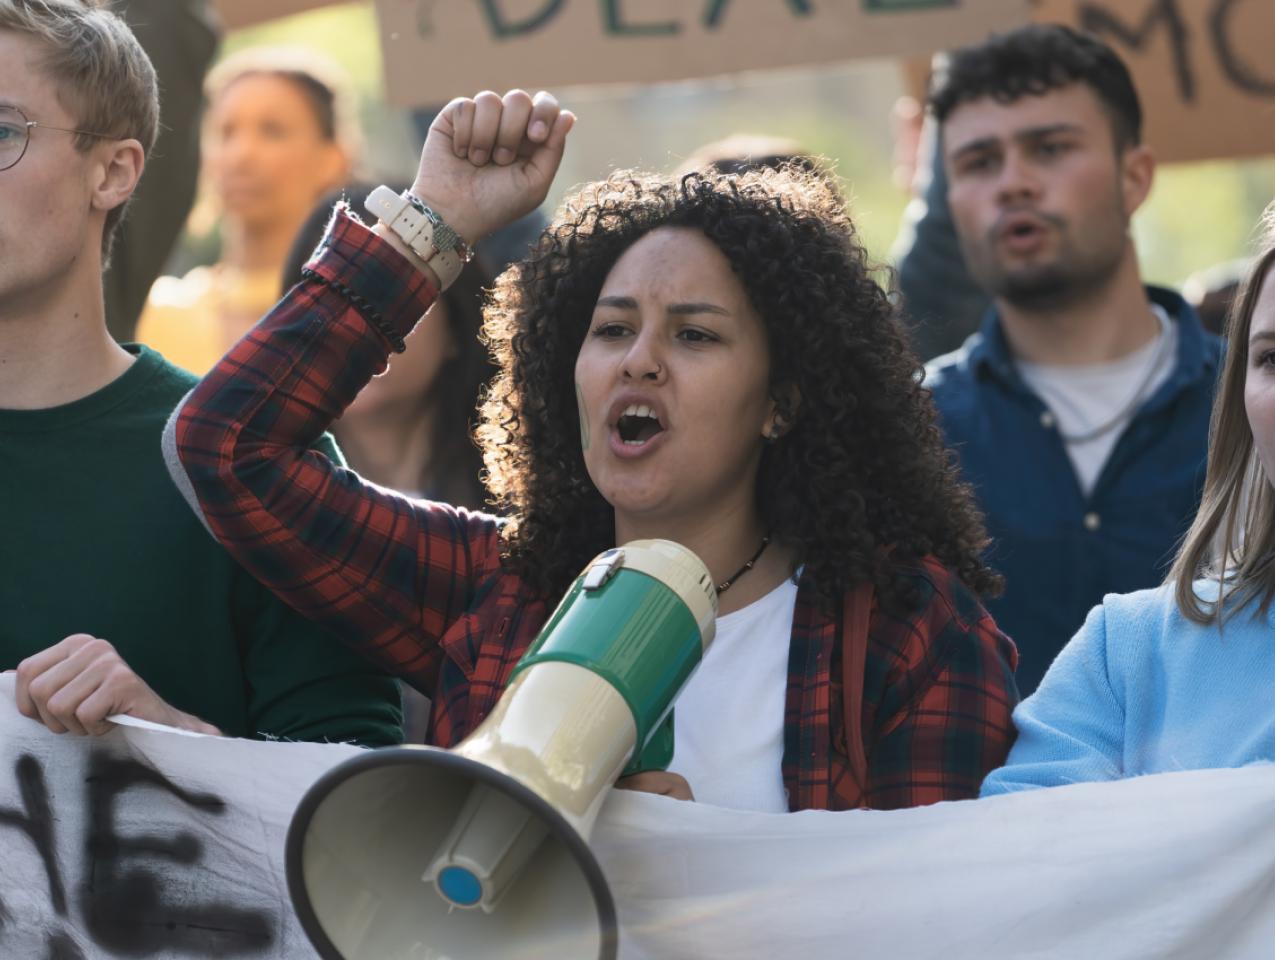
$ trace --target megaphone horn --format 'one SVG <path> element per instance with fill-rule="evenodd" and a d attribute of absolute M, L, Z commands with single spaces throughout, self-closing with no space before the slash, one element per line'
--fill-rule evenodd
<path fill-rule="evenodd" d="M 624 773 L 667 766 L 672 754 L 671 705 L 710 644 L 715 630 L 716 594 L 709 572 L 694 554 L 669 540 L 636 541 L 601 554 L 581 573 L 518 666 L 494 711 L 455 748 L 405 747 L 369 751 L 332 768 L 308 790 L 294 815 L 286 842 L 287 878 L 300 923 L 324 960 L 464 960 L 501 956 L 614 959 L 619 941 L 613 896 L 587 841 L 609 786 Z"/>

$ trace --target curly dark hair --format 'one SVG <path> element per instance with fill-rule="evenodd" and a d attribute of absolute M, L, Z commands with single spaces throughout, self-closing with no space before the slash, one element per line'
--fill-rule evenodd
<path fill-rule="evenodd" d="M 1141 142 L 1142 108 L 1128 68 L 1111 47 L 1093 35 L 1058 24 L 1032 24 L 950 52 L 932 75 L 927 105 L 941 124 L 959 104 L 987 96 L 1003 103 L 1011 103 L 1025 96 L 1036 96 L 1080 82 L 1086 84 L 1095 92 L 1110 118 L 1116 144 L 1121 148 L 1135 146 Z"/>
<path fill-rule="evenodd" d="M 532 586 L 550 595 L 560 594 L 590 557 L 614 544 L 614 511 L 590 481 L 582 454 L 573 370 L 604 280 L 622 253 L 646 233 L 661 227 L 691 227 L 701 232 L 724 253 L 768 330 L 773 397 L 782 408 L 790 384 L 799 390 L 799 409 L 779 411 L 792 428 L 763 451 L 756 496 L 762 519 L 776 539 L 791 546 L 824 600 L 837 605 L 844 590 L 871 579 L 886 604 L 908 603 L 906 561 L 934 554 L 978 593 L 993 594 L 1001 582 L 979 557 L 987 542 L 981 517 L 943 445 L 929 392 L 922 385 L 922 368 L 907 344 L 891 302 L 876 281 L 838 190 L 821 175 L 789 168 L 728 175 L 697 171 L 677 180 L 621 171 L 571 197 L 524 261 L 501 274 L 489 299 L 483 330 L 501 371 L 488 390 L 478 435 L 484 450 L 489 490 L 510 519 L 504 532 L 508 560 Z"/>

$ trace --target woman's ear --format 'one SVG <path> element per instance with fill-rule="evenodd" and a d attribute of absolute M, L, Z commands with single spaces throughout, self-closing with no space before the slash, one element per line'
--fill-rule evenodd
<path fill-rule="evenodd" d="M 788 433 L 796 423 L 797 413 L 801 400 L 800 392 L 796 384 L 789 382 L 772 385 L 771 396 L 771 410 L 762 436 L 769 442 L 775 442 Z"/>

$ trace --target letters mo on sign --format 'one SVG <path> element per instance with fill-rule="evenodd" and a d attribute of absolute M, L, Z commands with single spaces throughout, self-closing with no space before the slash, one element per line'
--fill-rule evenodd
<path fill-rule="evenodd" d="M 1130 66 L 1143 103 L 1146 120 L 1145 138 L 1162 160 L 1182 161 L 1275 154 L 1275 44 L 1275 0 L 1038 0 L 1033 16 L 1039 21 L 1062 22 L 1094 32 L 1113 46 Z"/>
<path fill-rule="evenodd" d="M 993 29 L 1005 29 L 1028 19 L 1026 0 L 484 0 L 376 0 L 390 100 L 403 105 L 433 105 L 480 89 L 561 88 L 581 84 L 651 82 L 868 57 L 928 54 L 949 44 L 977 40 Z"/>

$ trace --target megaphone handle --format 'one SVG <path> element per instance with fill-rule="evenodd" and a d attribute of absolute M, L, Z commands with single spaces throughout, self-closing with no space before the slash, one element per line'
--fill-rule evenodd
<path fill-rule="evenodd" d="M 674 715 L 671 709 L 666 717 L 653 732 L 646 743 L 636 754 L 620 776 L 628 776 L 642 772 L 654 770 L 665 770 L 673 759 L 674 745 Z"/>

